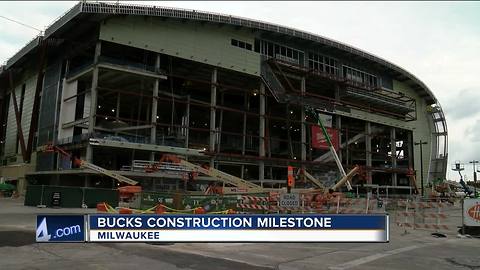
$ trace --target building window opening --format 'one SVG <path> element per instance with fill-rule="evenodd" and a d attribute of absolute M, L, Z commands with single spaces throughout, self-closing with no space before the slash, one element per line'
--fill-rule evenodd
<path fill-rule="evenodd" d="M 364 71 L 359 70 L 349 66 L 343 65 L 343 76 L 348 80 L 365 85 L 366 86 L 376 88 L 378 85 L 378 80 L 376 76 L 368 73 Z"/>
<path fill-rule="evenodd" d="M 309 68 L 313 70 L 327 73 L 335 75 L 339 74 L 338 73 L 337 61 L 335 59 L 321 55 L 314 53 L 309 53 L 309 57 L 308 62 Z"/>
<path fill-rule="evenodd" d="M 252 51 L 252 44 L 247 42 L 242 41 L 234 39 L 231 39 L 231 45 L 237 47 L 251 51 Z"/>

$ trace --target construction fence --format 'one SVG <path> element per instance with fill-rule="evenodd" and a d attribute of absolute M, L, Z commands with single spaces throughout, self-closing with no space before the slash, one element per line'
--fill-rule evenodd
<path fill-rule="evenodd" d="M 139 209 L 149 209 L 157 205 L 161 205 L 170 209 L 183 210 L 195 209 L 201 207 L 207 212 L 215 212 L 231 210 L 240 213 L 323 213 L 346 214 L 356 214 L 385 213 L 385 207 L 382 200 L 368 196 L 361 198 L 348 198 L 344 195 L 340 193 L 334 194 L 325 194 L 322 192 L 314 192 L 296 193 L 286 204 L 282 198 L 284 193 L 276 192 L 272 192 L 240 194 L 195 195 L 180 193 L 141 192 L 137 196 L 133 203 L 128 204 L 130 208 Z"/>
<path fill-rule="evenodd" d="M 77 187 L 30 185 L 27 189 L 25 200 L 25 205 L 31 206 L 44 205 L 48 207 L 56 206 L 68 208 L 88 207 L 93 208 L 103 203 L 106 209 L 114 210 L 129 209 L 138 213 L 159 213 L 156 209 L 161 207 L 165 213 L 233 213 L 256 214 L 312 213 L 333 214 L 378 214 L 389 213 L 395 224 L 406 229 L 449 230 L 445 222 L 448 216 L 446 211 L 452 204 L 438 201 L 427 201 L 413 197 L 408 198 L 380 197 L 370 194 L 355 197 L 344 193 L 335 193 L 331 194 L 315 191 L 307 191 L 288 194 L 281 192 L 271 192 L 243 194 L 231 194 L 197 195 L 185 193 L 172 193 L 143 191 L 135 194 L 128 202 L 122 202 L 118 189 L 108 189 Z M 54 196 L 60 194 L 60 199 L 54 206 Z"/>
<path fill-rule="evenodd" d="M 447 225 L 446 221 L 448 217 L 448 210 L 452 208 L 454 204 L 435 200 L 418 199 L 414 200 L 403 200 L 397 202 L 398 208 L 395 214 L 395 222 L 397 226 L 405 228 L 405 232 L 410 229 L 418 229 L 433 230 L 437 232 L 442 231 L 446 231 L 455 228 L 451 228 Z"/>
<path fill-rule="evenodd" d="M 117 207 L 119 201 L 118 190 L 114 189 L 93 188 L 83 187 L 54 186 L 44 185 L 28 185 L 26 191 L 24 205 L 31 206 L 44 205 L 48 207 L 59 206 L 57 207 L 72 208 L 89 207 L 94 208 L 99 202 L 107 202 L 108 204 Z"/>

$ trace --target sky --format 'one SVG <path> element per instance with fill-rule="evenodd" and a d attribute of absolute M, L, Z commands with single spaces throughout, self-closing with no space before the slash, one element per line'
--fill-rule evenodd
<path fill-rule="evenodd" d="M 449 166 L 458 160 L 465 164 L 467 179 L 473 180 L 473 170 L 468 160 L 480 160 L 480 111 L 476 101 L 480 100 L 480 2 L 316 2 L 294 2 L 214 1 L 210 2 L 192 1 L 138 1 L 134 3 L 176 7 L 223 13 L 274 23 L 310 32 L 348 44 L 379 56 L 404 68 L 424 82 L 433 92 L 439 101 L 446 116 L 449 135 Z M 30 2 L 24 1 L 12 2 L 0 1 L 0 16 L 4 16 L 43 30 L 56 19 L 77 3 L 56 1 L 40 2 Z M 0 64 L 4 62 L 39 33 L 35 30 L 25 27 L 0 18 Z M 447 169 L 447 179 L 458 180 L 458 173 L 451 170 Z"/>

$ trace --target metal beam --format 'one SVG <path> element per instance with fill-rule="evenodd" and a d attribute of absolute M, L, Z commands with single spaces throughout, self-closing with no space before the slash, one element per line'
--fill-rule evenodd
<path fill-rule="evenodd" d="M 98 78 L 99 68 L 97 64 L 101 53 L 101 41 L 97 41 L 95 49 L 94 60 L 93 58 L 94 65 L 92 79 L 92 84 L 90 97 L 91 99 L 90 104 L 90 108 L 88 124 L 88 133 L 93 134 L 96 122 L 97 104 L 98 88 L 97 90 L 98 84 Z M 93 149 L 91 145 L 87 145 L 86 154 L 86 162 L 92 162 L 93 158 Z"/>
<path fill-rule="evenodd" d="M 151 126 L 157 126 L 154 124 L 149 124 L 151 125 L 132 126 L 128 127 L 114 128 L 110 130 L 117 132 L 121 131 L 136 130 L 151 128 L 153 127 Z M 156 143 L 151 141 L 152 144 L 154 144 Z"/>
<path fill-rule="evenodd" d="M 391 127 L 390 130 L 390 134 L 391 154 L 391 159 L 392 157 L 391 164 L 392 168 L 395 169 L 397 168 L 397 159 L 396 150 L 397 152 L 396 143 L 396 131 L 395 127 Z M 392 184 L 393 186 L 397 186 L 397 174 L 398 173 L 394 172 L 392 174 Z"/>
<path fill-rule="evenodd" d="M 264 159 L 266 151 L 265 146 L 266 138 L 265 134 L 266 128 L 265 124 L 266 116 L 265 118 L 266 108 L 265 90 L 265 86 L 262 81 L 261 83 L 260 81 L 259 106 L 259 157 Z M 265 164 L 263 160 L 259 160 L 259 179 L 261 183 L 262 188 L 263 187 L 264 173 L 265 168 L 264 166 Z"/>
<path fill-rule="evenodd" d="M 211 88 L 210 109 L 210 126 L 209 151 L 211 152 L 215 152 L 215 147 L 216 129 L 215 125 L 216 111 L 216 107 L 217 101 L 216 103 L 217 85 L 216 87 L 217 79 L 217 70 L 218 69 L 214 68 L 211 75 L 211 81 L 212 83 Z M 211 167 L 213 167 L 213 164 L 211 164 Z"/>
<path fill-rule="evenodd" d="M 137 143 L 123 142 L 101 139 L 89 139 L 89 145 L 108 147 L 123 148 L 128 149 L 143 150 L 147 151 L 156 152 L 173 153 L 186 156 L 205 156 L 202 150 L 193 149 L 187 148 L 175 147 L 159 145 L 145 144 Z"/>
<path fill-rule="evenodd" d="M 26 158 L 24 161 L 29 163 L 30 162 L 33 145 L 34 134 L 37 132 L 38 126 L 38 120 L 40 104 L 40 94 L 42 90 L 43 86 L 43 74 L 42 70 L 44 65 L 47 49 L 47 43 L 43 42 L 39 57 L 38 70 L 35 92 L 34 97 L 34 101 L 32 110 L 32 114 L 30 124 L 29 133 L 26 151 Z"/>
<path fill-rule="evenodd" d="M 365 148 L 366 162 L 366 166 L 371 168 L 372 164 L 372 159 L 371 140 L 372 134 L 371 130 L 371 126 L 370 122 L 367 121 L 365 124 Z M 366 172 L 366 176 L 367 184 L 372 184 L 372 174 L 371 170 L 367 170 Z"/>
<path fill-rule="evenodd" d="M 89 119 L 90 118 L 83 118 L 81 119 L 80 119 L 67 123 L 62 124 L 62 128 L 67 128 L 80 125 L 83 124 L 88 123 Z"/>
<path fill-rule="evenodd" d="M 18 136 L 19 137 L 18 139 L 20 143 L 23 161 L 25 162 L 26 158 L 27 158 L 26 153 L 26 149 L 21 122 L 21 118 L 16 98 L 15 90 L 14 88 L 12 71 L 10 71 L 9 74 L 9 82 L 11 90 L 11 96 L 13 100 L 14 109 L 16 120 Z"/>
<path fill-rule="evenodd" d="M 97 64 L 98 68 L 103 68 L 133 74 L 144 76 L 166 80 L 167 76 L 146 71 L 134 69 L 127 68 L 126 66 L 120 66 L 104 62 Z"/>
<path fill-rule="evenodd" d="M 151 103 L 152 104 L 151 109 L 151 115 L 150 119 L 151 123 L 150 129 L 151 127 L 150 134 L 150 143 L 152 144 L 156 144 L 156 139 L 157 131 L 156 126 L 157 120 L 158 100 L 157 100 L 159 89 L 159 80 L 157 77 L 154 82 L 152 95 L 153 97 Z M 159 72 L 160 66 L 160 56 L 158 53 L 156 56 L 155 66 L 155 70 Z M 154 152 L 152 152 L 150 156 L 150 160 L 154 161 Z"/>

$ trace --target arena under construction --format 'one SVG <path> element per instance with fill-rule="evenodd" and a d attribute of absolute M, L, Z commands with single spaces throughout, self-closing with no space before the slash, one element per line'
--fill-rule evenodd
<path fill-rule="evenodd" d="M 116 187 L 122 177 L 138 182 L 142 189 L 152 191 L 207 190 L 215 179 L 223 183 L 223 188 L 256 187 L 274 189 L 287 186 L 288 166 L 295 168 L 296 180 L 294 188 L 308 188 L 316 185 L 331 186 L 343 176 L 339 167 L 349 171 L 358 165 L 358 172 L 348 183 L 359 193 L 370 187 L 394 194 L 411 194 L 437 179 L 445 179 L 447 164 L 447 127 L 441 107 L 431 90 L 415 76 L 398 66 L 364 51 L 321 36 L 265 22 L 201 11 L 138 5 L 80 2 L 14 55 L 0 69 L 1 173 L 3 180 L 15 184 L 19 192 L 25 192 L 26 184 L 108 188 Z M 336 154 L 332 153 L 316 119 L 323 122 Z M 181 162 L 174 162 L 164 154 L 179 156 Z M 216 169 L 207 173 L 199 168 Z M 338 155 L 341 167 L 334 161 Z"/>

